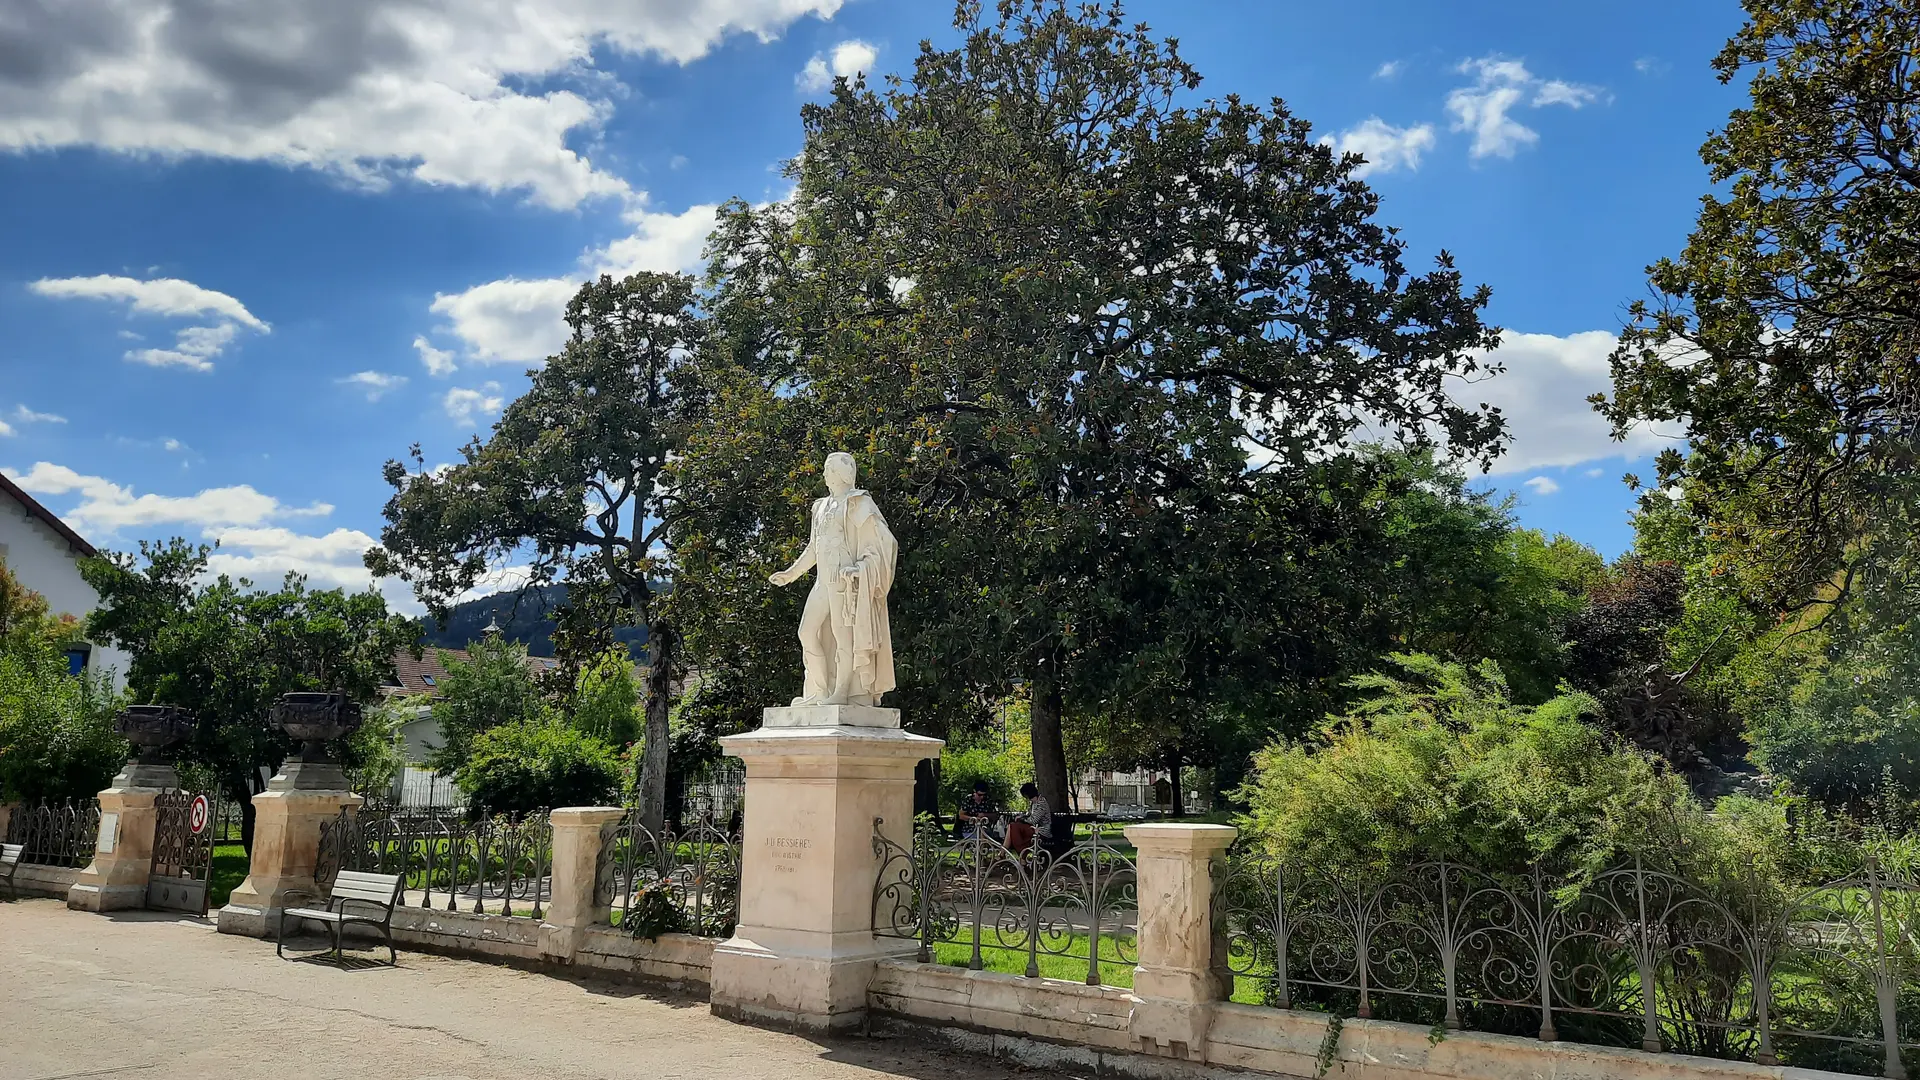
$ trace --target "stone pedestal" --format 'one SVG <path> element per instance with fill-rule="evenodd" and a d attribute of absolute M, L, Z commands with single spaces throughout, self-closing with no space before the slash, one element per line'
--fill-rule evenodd
<path fill-rule="evenodd" d="M 876 818 L 892 841 L 911 848 L 913 773 L 917 761 L 938 755 L 943 741 L 901 731 L 898 710 L 843 706 L 767 709 L 762 730 L 721 739 L 725 753 L 743 759 L 747 770 L 740 917 L 734 936 L 714 950 L 711 973 L 711 1010 L 723 1016 L 812 1030 L 856 1028 L 864 1019 L 868 984 L 879 959 L 913 954 L 916 943 L 876 939 L 872 933 L 872 895 L 879 862 L 872 837 Z"/>
<path fill-rule="evenodd" d="M 348 791 L 338 767 L 324 763 L 289 762 L 252 801 L 257 810 L 248 878 L 232 892 L 228 905 L 218 913 L 217 927 L 223 933 L 267 938 L 277 934 L 282 909 L 302 905 L 318 893 L 314 872 L 319 852 L 320 825 L 337 817 L 343 807 L 358 809 L 365 799 Z"/>
<path fill-rule="evenodd" d="M 1135 969 L 1130 1030 L 1142 1054 L 1202 1061 L 1214 1004 L 1231 994 L 1224 937 L 1214 934 L 1212 915 L 1213 863 L 1223 860 L 1238 831 L 1232 827 L 1212 825 L 1151 824 L 1128 827 L 1124 833 L 1135 846 L 1138 887 L 1138 962 Z"/>
<path fill-rule="evenodd" d="M 557 962 L 570 962 L 579 949 L 588 927 L 607 920 L 610 910 L 608 898 L 599 892 L 598 869 L 607 827 L 619 823 L 627 811 L 617 807 L 577 807 L 552 810 L 550 817 L 552 828 L 551 893 L 540 935 L 540 948 L 544 958 Z"/>
<path fill-rule="evenodd" d="M 177 784 L 177 776 L 171 766 L 130 761 L 109 787 L 97 795 L 101 816 L 93 860 L 78 876 L 66 895 L 69 908 L 98 912 L 144 907 L 151 866 L 156 824 L 156 797 Z"/>

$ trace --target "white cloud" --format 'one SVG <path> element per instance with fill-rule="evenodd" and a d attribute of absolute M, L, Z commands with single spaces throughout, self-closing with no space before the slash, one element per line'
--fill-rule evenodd
<path fill-rule="evenodd" d="M 1605 474 L 1605 469 L 1598 467 L 1594 467 L 1584 471 L 1583 475 L 1589 478 L 1597 478 Z"/>
<path fill-rule="evenodd" d="M 500 412 L 504 404 L 504 398 L 498 392 L 500 388 L 498 383 L 488 382 L 478 389 L 462 388 L 450 388 L 443 397 L 443 407 L 450 418 L 462 424 L 473 424 L 476 419 L 494 415 Z"/>
<path fill-rule="evenodd" d="M 1358 179 L 1374 173 L 1389 172 L 1404 166 L 1410 171 L 1418 169 L 1422 153 L 1433 146 L 1435 139 L 1434 129 L 1428 123 L 1399 129 L 1375 116 L 1337 136 L 1322 137 L 1321 144 L 1333 146 L 1337 154 L 1358 153 L 1367 160 L 1352 174 Z"/>
<path fill-rule="evenodd" d="M 355 386 L 363 390 L 369 402 L 377 402 L 388 393 L 406 384 L 408 380 L 405 376 L 374 371 L 361 371 L 337 380 L 339 384 Z"/>
<path fill-rule="evenodd" d="M 5 420 L 0 420 L 0 437 L 7 437 L 15 434 L 14 430 Z"/>
<path fill-rule="evenodd" d="M 1539 496 L 1549 496 L 1558 492 L 1561 488 L 1556 481 L 1549 477 L 1543 475 L 1533 477 L 1525 481 L 1523 485 Z"/>
<path fill-rule="evenodd" d="M 1531 103 L 1536 107 L 1559 104 L 1578 109 L 1597 100 L 1601 94 L 1597 88 L 1555 80 L 1550 80 L 1541 84 Z"/>
<path fill-rule="evenodd" d="M 528 280 L 510 278 L 478 285 L 457 294 L 438 294 L 428 310 L 448 319 L 447 329 L 465 342 L 468 360 L 479 364 L 539 362 L 556 351 L 565 340 L 566 328 L 562 320 L 566 302 L 580 286 L 572 277 Z"/>
<path fill-rule="evenodd" d="M 477 285 L 459 293 L 437 294 L 429 311 L 447 318 L 446 330 L 464 341 L 467 360 L 478 364 L 537 363 L 560 350 L 569 334 L 563 319 L 565 307 L 584 279 L 604 273 L 619 277 L 642 271 L 689 271 L 699 267 L 705 242 L 715 223 L 716 204 L 700 204 L 677 214 L 652 212 L 638 206 L 624 215 L 633 233 L 583 254 L 578 275 L 538 279 L 509 278 Z M 422 358 L 434 375 L 433 361 L 423 349 Z M 448 372 L 453 370 L 450 357 L 436 349 L 445 360 Z M 424 339 L 416 339 L 415 348 L 420 349 Z"/>
<path fill-rule="evenodd" d="M 326 0 L 252 0 L 238 4 L 158 0 L 63 0 L 29 7 L 8 26 L 12 51 L 33 60 L 0 83 L 0 152 L 84 147 L 165 157 L 210 156 L 316 169 L 376 188 L 397 179 L 498 192 L 516 190 L 549 207 L 570 208 L 591 197 L 629 195 L 628 185 L 572 148 L 604 123 L 619 86 L 595 66 L 597 56 L 612 53 L 690 63 L 732 34 L 772 39 L 802 16 L 832 17 L 843 0 L 687 0 L 607 3 L 603 0 Z"/>
<path fill-rule="evenodd" d="M 451 374 L 456 368 L 453 352 L 434 347 L 424 335 L 416 335 L 412 343 L 430 376 L 441 377 Z"/>
<path fill-rule="evenodd" d="M 177 366 L 200 372 L 212 371 L 214 367 L 211 360 L 221 354 L 237 335 L 237 327 L 231 323 L 223 323 L 212 326 L 198 326 L 184 328 L 177 332 L 175 347 L 171 349 L 152 348 L 130 351 L 122 355 L 127 360 L 157 367 Z"/>
<path fill-rule="evenodd" d="M 829 54 L 816 53 L 796 77 L 796 87 L 809 93 L 822 91 L 830 87 L 835 77 L 851 79 L 871 71 L 877 56 L 876 47 L 857 38 L 836 44 Z"/>
<path fill-rule="evenodd" d="M 283 517 L 320 517 L 333 513 L 332 505 L 317 502 L 305 508 L 291 507 L 246 485 L 211 488 L 187 496 L 141 494 L 97 476 L 84 475 L 66 467 L 41 460 L 25 473 L 0 469 L 19 486 L 36 495 L 56 496 L 78 494 L 81 501 L 61 517 L 83 533 L 91 531 L 97 536 L 114 534 L 123 528 L 140 528 L 157 525 L 185 525 L 206 527 L 259 525 Z"/>
<path fill-rule="evenodd" d="M 1403 68 L 1402 60 L 1390 60 L 1382 63 L 1373 74 L 1373 78 L 1382 80 L 1391 79 L 1397 76 Z"/>
<path fill-rule="evenodd" d="M 59 415 L 34 411 L 24 404 L 18 404 L 12 414 L 14 419 L 22 423 L 43 423 L 64 424 L 68 422 L 66 418 Z"/>
<path fill-rule="evenodd" d="M 35 293 L 51 297 L 126 301 L 134 313 L 167 316 L 215 315 L 227 321 L 240 323 L 261 332 L 269 330 L 268 324 L 257 318 L 237 299 L 225 293 L 204 288 L 182 279 L 168 278 L 145 280 L 113 275 L 36 280 L 28 287 Z"/>
<path fill-rule="evenodd" d="M 215 318 L 214 324 L 190 326 L 177 331 L 174 347 L 130 350 L 123 354 L 125 360 L 157 367 L 180 367 L 202 372 L 214 370 L 212 360 L 221 355 L 243 327 L 262 333 L 270 333 L 270 325 L 250 312 L 237 298 L 175 278 L 142 280 L 123 276 L 99 275 L 88 277 L 38 279 L 28 287 L 39 295 L 64 299 L 84 299 L 126 303 L 130 314 L 168 317 Z"/>
<path fill-rule="evenodd" d="M 1640 458 L 1677 443 L 1650 430 L 1636 428 L 1623 443 L 1612 441 L 1609 425 L 1586 400 L 1591 394 L 1611 391 L 1608 356 L 1617 343 L 1613 334 L 1596 330 L 1564 336 L 1508 332 L 1486 358 L 1507 368 L 1502 374 L 1453 390 L 1452 397 L 1463 405 L 1490 404 L 1501 408 L 1513 440 L 1507 453 L 1493 464 L 1493 474 L 1516 474 L 1613 458 Z"/>
<path fill-rule="evenodd" d="M 185 451 L 189 449 L 183 442 L 175 438 L 169 437 L 162 440 L 162 447 L 167 451 L 176 453 Z"/>
<path fill-rule="evenodd" d="M 1566 105 L 1577 109 L 1600 98 L 1602 92 L 1597 88 L 1556 80 L 1541 80 L 1527 69 L 1523 61 L 1491 55 L 1462 62 L 1456 70 L 1477 77 L 1474 86 L 1454 89 L 1446 98 L 1446 109 L 1454 116 L 1453 130 L 1472 133 L 1471 158 L 1493 156 L 1510 158 L 1521 148 L 1535 144 L 1539 133 L 1511 117 L 1511 112 L 1521 106 Z"/>

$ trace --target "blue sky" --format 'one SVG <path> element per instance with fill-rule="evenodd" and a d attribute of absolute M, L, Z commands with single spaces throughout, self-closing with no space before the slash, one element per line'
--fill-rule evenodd
<path fill-rule="evenodd" d="M 297 568 L 322 585 L 365 586 L 358 555 L 379 531 L 382 463 L 420 441 L 430 463 L 446 460 L 525 384 L 524 368 L 559 341 L 559 309 L 581 275 L 599 270 L 694 269 L 715 202 L 783 195 L 779 164 L 799 148 L 798 108 L 836 73 L 906 71 L 922 38 L 951 41 L 950 5 L 862 0 L 337 0 L 258 0 L 212 21 L 199 0 L 76 0 L 0 21 L 26 50 L 0 50 L 0 467 L 103 547 L 174 534 L 221 541 L 220 567 L 268 581 Z M 1732 0 L 1597 5 L 1369 0 L 1340 4 L 1135 2 L 1128 14 L 1179 40 L 1210 95 L 1279 96 L 1329 137 L 1367 154 L 1385 220 L 1402 228 L 1416 266 L 1444 246 L 1471 280 L 1490 283 L 1507 374 L 1459 395 L 1502 405 L 1515 427 L 1515 448 L 1486 482 L 1519 495 L 1521 521 L 1618 553 L 1630 543 L 1621 473 L 1667 441 L 1655 432 L 1613 445 L 1583 399 L 1606 386 L 1604 358 L 1627 302 L 1645 294 L 1644 265 L 1682 244 L 1707 181 L 1696 148 L 1741 96 L 1716 82 L 1708 62 L 1741 17 Z"/>

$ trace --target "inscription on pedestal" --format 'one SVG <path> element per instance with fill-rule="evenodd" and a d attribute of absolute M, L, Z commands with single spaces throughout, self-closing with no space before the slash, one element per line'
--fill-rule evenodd
<path fill-rule="evenodd" d="M 765 846 L 768 850 L 768 857 L 774 860 L 773 868 L 776 873 L 788 874 L 796 872 L 797 868 L 794 864 L 803 861 L 812 844 L 811 838 L 780 836 L 765 837 Z"/>

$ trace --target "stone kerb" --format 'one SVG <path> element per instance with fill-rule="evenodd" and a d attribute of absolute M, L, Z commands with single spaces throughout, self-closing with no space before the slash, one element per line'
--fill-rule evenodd
<path fill-rule="evenodd" d="M 98 912 L 144 907 L 157 822 L 156 799 L 167 789 L 177 785 L 177 778 L 172 767 L 130 760 L 109 787 L 96 795 L 101 813 L 94 855 L 89 865 L 80 872 L 66 895 L 69 908 Z"/>
<path fill-rule="evenodd" d="M 1215 1004 L 1230 994 L 1223 936 L 1215 933 L 1212 915 L 1214 868 L 1237 836 L 1237 829 L 1217 825 L 1150 824 L 1128 827 L 1124 833 L 1135 846 L 1138 887 L 1138 959 L 1135 971 L 1130 1031 L 1142 1054 L 1196 1061 L 1204 1060 L 1207 1033 Z"/>
<path fill-rule="evenodd" d="M 551 811 L 552 843 L 550 898 L 540 936 L 540 950 L 545 959 L 570 963 L 581 948 L 589 928 L 610 918 L 610 905 L 598 888 L 599 862 L 608 827 L 620 823 L 626 811 L 618 807 L 569 807 Z"/>

